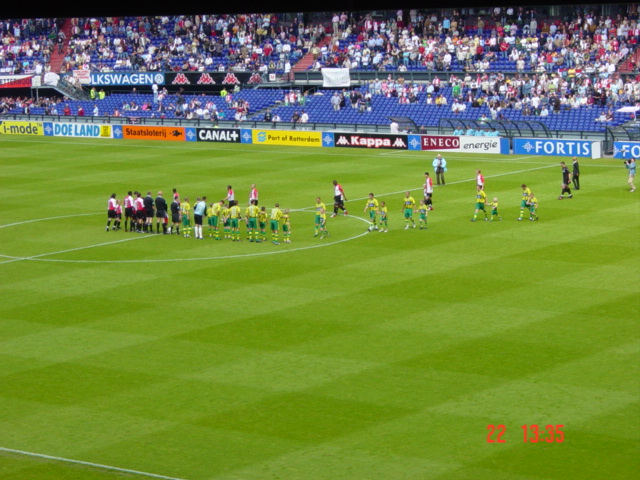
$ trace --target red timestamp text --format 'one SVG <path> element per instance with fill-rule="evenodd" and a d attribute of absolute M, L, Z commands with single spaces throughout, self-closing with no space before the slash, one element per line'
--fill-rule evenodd
<path fill-rule="evenodd" d="M 563 429 L 565 425 L 557 424 L 549 424 L 545 426 L 540 426 L 535 423 L 530 425 L 522 425 L 523 443 L 563 443 L 565 438 Z M 506 443 L 506 426 L 503 424 L 495 425 L 491 424 L 487 426 L 487 443 Z"/>

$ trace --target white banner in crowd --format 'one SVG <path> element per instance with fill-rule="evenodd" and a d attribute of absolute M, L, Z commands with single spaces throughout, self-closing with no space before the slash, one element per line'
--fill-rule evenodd
<path fill-rule="evenodd" d="M 351 83 L 350 78 L 350 70 L 346 68 L 322 68 L 323 82 L 323 87 L 350 87 Z"/>

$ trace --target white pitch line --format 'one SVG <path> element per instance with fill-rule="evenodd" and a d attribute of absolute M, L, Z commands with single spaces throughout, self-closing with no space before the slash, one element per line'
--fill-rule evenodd
<path fill-rule="evenodd" d="M 6 258 L 10 258 L 10 260 L 0 262 L 0 264 L 5 264 L 19 261 L 28 260 L 38 260 L 42 257 L 82 250 L 104 246 L 126 242 L 151 237 L 145 235 L 108 242 L 80 247 L 69 249 L 53 252 L 45 253 L 27 257 L 16 257 L 12 256 L 2 255 L 1 256 Z"/>
<path fill-rule="evenodd" d="M 0 451 L 38 458 L 60 462 L 86 466 L 99 469 L 108 470 L 159 479 L 168 480 L 186 480 L 180 478 L 167 476 L 130 469 L 112 466 L 90 462 L 43 454 L 8 448 L 0 447 Z"/>

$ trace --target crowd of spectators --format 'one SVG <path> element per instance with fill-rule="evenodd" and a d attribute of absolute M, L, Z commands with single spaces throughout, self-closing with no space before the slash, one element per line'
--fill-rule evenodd
<path fill-rule="evenodd" d="M 317 70 L 327 67 L 340 67 L 355 70 L 391 71 L 459 71 L 488 72 L 492 70 L 540 73 L 568 69 L 579 69 L 592 73 L 613 73 L 635 48 L 640 38 L 640 27 L 636 5 L 626 5 L 626 15 L 605 16 L 597 15 L 594 11 L 578 10 L 572 18 L 564 20 L 546 17 L 534 8 L 495 8 L 491 14 L 473 18 L 454 9 L 449 16 L 443 12 L 425 14 L 417 10 L 410 10 L 408 15 L 400 9 L 388 18 L 378 18 L 369 13 L 357 17 L 343 15 L 338 23 L 334 21 L 331 43 L 311 50 L 314 62 L 311 68 Z"/>

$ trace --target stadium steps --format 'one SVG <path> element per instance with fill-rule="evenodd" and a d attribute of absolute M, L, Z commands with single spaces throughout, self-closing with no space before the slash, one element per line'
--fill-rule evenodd
<path fill-rule="evenodd" d="M 71 37 L 72 32 L 71 27 L 72 27 L 70 18 L 66 18 L 60 30 L 63 31 L 66 37 L 62 52 L 58 52 L 57 43 L 53 50 L 51 54 L 50 62 L 49 62 L 51 71 L 59 74 L 64 60 L 64 52 L 68 50 L 68 44 Z"/>
<path fill-rule="evenodd" d="M 313 55 L 310 50 L 306 55 L 301 58 L 292 69 L 292 72 L 306 72 L 309 68 L 313 66 L 314 61 L 313 59 Z M 325 45 L 331 42 L 332 37 L 326 34 L 316 45 L 320 48 Z"/>

